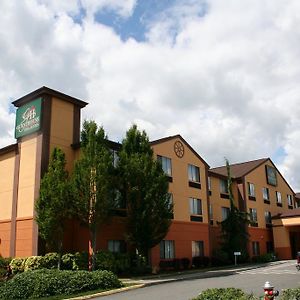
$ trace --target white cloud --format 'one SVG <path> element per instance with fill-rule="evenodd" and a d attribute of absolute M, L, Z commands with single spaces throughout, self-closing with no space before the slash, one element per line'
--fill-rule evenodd
<path fill-rule="evenodd" d="M 147 131 L 152 139 L 180 133 L 211 166 L 222 164 L 225 155 L 233 162 L 271 156 L 274 162 L 280 162 L 279 167 L 296 191 L 300 188 L 299 161 L 298 152 L 300 137 L 298 118 L 300 111 L 300 54 L 300 32 L 300 1 L 264 0 L 213 0 L 207 1 L 179 0 L 171 7 L 157 15 L 155 19 L 145 20 L 147 26 L 146 41 L 138 42 L 132 38 L 123 42 L 113 29 L 95 22 L 94 16 L 98 12 L 108 10 L 115 12 L 124 18 L 129 18 L 133 13 L 137 1 L 22 1 L 5 0 L 0 2 L 0 10 L 5 12 L 0 20 L 0 126 L 1 130 L 0 145 L 5 146 L 8 141 L 12 141 L 13 115 L 9 113 L 9 102 L 45 84 L 91 103 L 83 110 L 83 117 L 92 118 L 104 126 L 110 138 L 120 141 L 129 125 L 135 122 Z M 77 24 L 73 16 L 80 14 L 83 8 L 87 15 Z M 277 158 L 278 149 L 284 149 L 285 157 Z"/>

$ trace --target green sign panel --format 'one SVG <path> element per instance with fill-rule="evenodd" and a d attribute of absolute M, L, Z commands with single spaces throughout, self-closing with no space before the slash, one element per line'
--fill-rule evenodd
<path fill-rule="evenodd" d="M 35 100 L 28 103 L 17 109 L 16 115 L 15 136 L 16 139 L 32 133 L 39 130 L 41 125 L 41 112 L 42 100 L 43 99 L 39 98 Z"/>

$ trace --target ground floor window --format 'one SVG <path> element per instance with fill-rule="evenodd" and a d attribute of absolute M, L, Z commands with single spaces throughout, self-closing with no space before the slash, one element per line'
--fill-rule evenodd
<path fill-rule="evenodd" d="M 260 255 L 260 249 L 259 242 L 255 241 L 253 241 L 252 244 L 252 250 L 253 256 L 257 256 Z"/>
<path fill-rule="evenodd" d="M 175 258 L 175 242 L 172 240 L 164 240 L 160 242 L 160 258 L 163 259 L 171 259 Z"/>
<path fill-rule="evenodd" d="M 202 241 L 192 241 L 192 257 L 195 257 L 204 256 L 204 242 Z"/>
<path fill-rule="evenodd" d="M 274 246 L 272 241 L 267 241 L 266 243 L 266 247 L 267 253 L 273 253 L 274 251 Z"/>
<path fill-rule="evenodd" d="M 109 240 L 108 243 L 108 249 L 110 252 L 117 253 L 125 253 L 126 251 L 126 244 L 124 240 Z"/>

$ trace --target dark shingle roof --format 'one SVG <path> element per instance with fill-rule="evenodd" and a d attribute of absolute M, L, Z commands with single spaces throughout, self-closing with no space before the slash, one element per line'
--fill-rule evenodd
<path fill-rule="evenodd" d="M 240 178 L 246 175 L 253 170 L 268 160 L 268 158 L 264 158 L 256 160 L 241 163 L 233 164 L 230 165 L 230 169 L 232 178 Z M 226 166 L 220 166 L 222 167 L 211 168 L 208 172 L 216 175 L 227 176 L 227 170 Z"/>

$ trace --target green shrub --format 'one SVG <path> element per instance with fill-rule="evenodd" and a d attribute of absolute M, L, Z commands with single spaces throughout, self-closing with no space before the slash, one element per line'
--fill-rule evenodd
<path fill-rule="evenodd" d="M 5 275 L 7 266 L 10 264 L 11 260 L 11 258 L 3 258 L 1 255 L 0 257 L 0 278 L 1 278 Z"/>
<path fill-rule="evenodd" d="M 75 255 L 70 253 L 67 253 L 62 256 L 62 264 L 61 269 L 66 270 L 79 270 L 79 269 L 76 263 Z"/>
<path fill-rule="evenodd" d="M 36 270 L 18 274 L 10 280 L 1 285 L 0 286 L 0 299 L 19 299 L 38 298 L 59 295 L 69 295 L 91 290 L 103 289 L 103 290 L 121 287 L 122 285 L 118 279 L 112 272 L 104 271 L 97 271 L 93 272 L 83 271 L 63 271 L 42 269 L 44 270 Z"/>
<path fill-rule="evenodd" d="M 213 289 L 208 289 L 204 291 L 197 297 L 192 300 L 217 300 L 215 299 L 222 300 L 258 300 L 258 298 L 257 298 L 252 295 L 248 295 L 244 293 L 241 289 L 233 288 L 211 288 Z"/>
<path fill-rule="evenodd" d="M 114 269 L 117 274 L 121 274 L 128 273 L 130 269 L 131 264 L 130 261 L 130 255 L 128 254 L 119 253 L 115 253 L 114 256 L 114 265 L 115 265 Z"/>
<path fill-rule="evenodd" d="M 18 274 L 16 273 L 24 272 L 25 262 L 27 258 L 13 258 L 10 263 L 10 266 L 12 270 L 13 274 Z"/>
<path fill-rule="evenodd" d="M 287 289 L 282 292 L 280 296 L 280 300 L 300 300 L 300 288 L 292 288 L 294 289 L 289 288 L 291 289 Z"/>
<path fill-rule="evenodd" d="M 41 256 L 31 256 L 26 259 L 24 259 L 24 271 L 33 270 L 35 270 L 43 268 L 43 257 Z"/>
<path fill-rule="evenodd" d="M 50 252 L 52 253 L 47 253 L 44 257 L 43 255 L 42 263 L 43 267 L 49 269 L 56 269 L 58 265 L 58 257 L 59 259 L 58 253 L 54 252 Z"/>
<path fill-rule="evenodd" d="M 256 256 L 252 257 L 252 262 L 260 263 L 264 263 L 271 262 L 276 260 L 276 255 L 275 257 L 274 253 L 268 253 L 258 256 Z"/>
<path fill-rule="evenodd" d="M 75 258 L 75 262 L 79 270 L 88 270 L 89 259 L 88 254 L 87 252 L 77 252 L 74 254 Z"/>
<path fill-rule="evenodd" d="M 115 273 L 116 271 L 115 258 L 113 253 L 106 251 L 98 251 L 96 254 L 96 269 L 99 270 L 107 270 L 111 271 Z"/>

